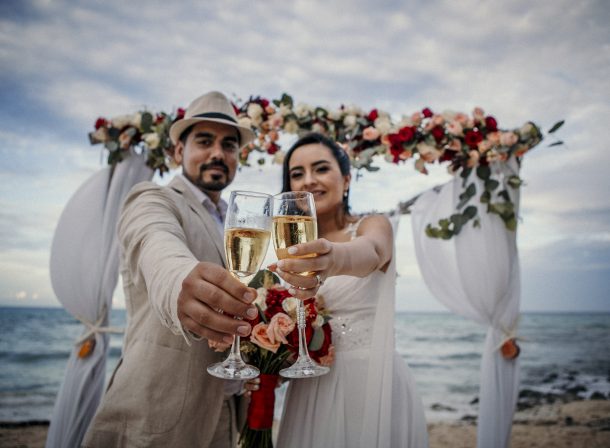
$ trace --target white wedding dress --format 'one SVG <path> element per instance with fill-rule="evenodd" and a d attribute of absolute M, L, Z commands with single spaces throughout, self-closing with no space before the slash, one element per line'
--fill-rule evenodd
<path fill-rule="evenodd" d="M 406 364 L 394 349 L 394 308 L 396 273 L 394 257 L 386 272 L 377 271 L 364 278 L 341 276 L 329 278 L 319 290 L 332 317 L 331 323 L 333 341 L 336 351 L 335 359 L 329 374 L 316 378 L 291 380 L 286 394 L 276 448 L 303 448 L 344 447 L 379 448 L 402 447 L 419 448 L 428 446 L 427 427 L 422 403 L 416 389 L 414 380 Z M 347 230 L 355 236 L 356 224 Z"/>

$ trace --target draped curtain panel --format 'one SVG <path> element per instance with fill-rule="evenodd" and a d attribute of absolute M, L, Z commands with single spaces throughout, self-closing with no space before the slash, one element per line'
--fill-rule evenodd
<path fill-rule="evenodd" d="M 83 358 L 78 357 L 79 345 L 75 344 L 67 364 L 65 375 L 54 406 L 46 446 L 52 448 L 80 446 L 82 439 L 97 408 L 103 391 L 106 361 L 109 344 L 108 327 L 108 314 L 112 305 L 112 296 L 118 280 L 118 244 L 116 234 L 116 227 L 121 205 L 126 195 L 134 184 L 152 178 L 154 172 L 145 165 L 146 155 L 132 153 L 114 168 L 107 167 L 94 174 L 80 187 L 69 201 L 62 213 L 53 238 L 50 261 L 50 271 L 52 286 L 57 298 L 68 312 L 85 324 L 84 336 L 89 332 L 95 339 L 95 347 L 90 356 Z"/>
<path fill-rule="evenodd" d="M 519 360 L 505 360 L 498 349 L 508 336 L 514 336 L 519 315 L 520 297 L 520 274 L 518 254 L 516 243 L 516 232 L 508 230 L 499 216 L 487 212 L 487 205 L 479 203 L 479 197 L 484 190 L 484 184 L 473 171 L 466 183 L 476 183 L 477 195 L 471 199 L 470 203 L 477 206 L 480 226 L 476 228 L 470 223 L 464 226 L 459 234 L 448 240 L 429 238 L 424 231 L 428 224 L 436 225 L 440 219 L 447 218 L 456 211 L 463 180 L 458 176 L 443 186 L 440 191 L 430 190 L 421 195 L 412 210 L 412 226 L 417 260 L 425 283 L 436 298 L 452 312 L 488 326 L 481 364 L 477 447 L 482 448 L 495 448 L 508 447 L 519 382 Z M 493 177 L 509 192 L 518 216 L 519 192 L 506 184 L 509 176 L 518 173 L 518 164 L 514 159 L 506 163 L 492 166 Z"/>

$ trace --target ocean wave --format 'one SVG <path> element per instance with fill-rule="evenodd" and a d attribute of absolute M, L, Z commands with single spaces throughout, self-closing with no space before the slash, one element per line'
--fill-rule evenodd
<path fill-rule="evenodd" d="M 458 353 L 450 355 L 440 356 L 439 359 L 444 360 L 477 360 L 481 358 L 481 353 L 467 352 L 469 353 Z"/>
<path fill-rule="evenodd" d="M 68 359 L 70 355 L 71 351 L 57 351 L 53 352 L 4 352 L 0 353 L 0 360 L 4 362 L 17 363 L 31 363 L 44 362 L 56 360 Z"/>

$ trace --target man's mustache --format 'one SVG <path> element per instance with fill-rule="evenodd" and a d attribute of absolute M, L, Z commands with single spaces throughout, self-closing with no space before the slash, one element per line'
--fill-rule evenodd
<path fill-rule="evenodd" d="M 208 164 L 204 164 L 200 166 L 200 174 L 202 173 L 206 170 L 212 168 L 218 168 L 222 170 L 225 174 L 228 174 L 229 170 L 225 163 L 221 161 L 214 161 Z"/>

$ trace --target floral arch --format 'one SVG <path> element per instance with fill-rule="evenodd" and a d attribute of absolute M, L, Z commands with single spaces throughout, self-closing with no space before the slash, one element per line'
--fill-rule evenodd
<path fill-rule="evenodd" d="M 501 176 L 495 166 L 505 165 L 510 159 L 519 161 L 544 138 L 538 125 L 530 121 L 517 129 L 500 129 L 495 118 L 477 106 L 470 114 L 448 111 L 436 113 L 429 108 L 396 118 L 376 108 L 366 111 L 357 106 L 343 106 L 333 109 L 301 103 L 295 105 L 293 98 L 285 93 L 278 99 L 270 100 L 254 95 L 246 101 L 234 101 L 233 105 L 240 124 L 252 128 L 257 138 L 240 152 L 240 166 L 249 166 L 257 154 L 270 154 L 274 163 L 282 163 L 284 153 L 279 142 L 280 134 L 300 134 L 312 131 L 323 133 L 340 143 L 348 154 L 354 168 L 375 171 L 380 168 L 372 164 L 375 159 L 383 159 L 390 163 L 403 164 L 412 159 L 416 170 L 424 174 L 428 172 L 426 166 L 433 163 L 445 163 L 450 173 L 458 174 L 463 179 L 461 196 L 454 213 L 427 226 L 426 233 L 429 237 L 447 239 L 459 233 L 465 224 L 472 220 L 475 227 L 480 224 L 477 207 L 468 204 L 477 194 L 480 202 L 487 205 L 486 211 L 500 216 L 508 230 L 516 230 L 517 214 L 510 193 L 523 183 L 516 170 Z M 108 164 L 113 165 L 121 161 L 133 146 L 147 150 L 147 165 L 162 175 L 174 166 L 172 162 L 173 146 L 169 137 L 169 127 L 184 115 L 184 109 L 179 108 L 172 113 L 143 111 L 110 119 L 97 118 L 94 131 L 89 134 L 91 144 L 103 143 L 108 152 Z M 473 173 L 483 182 L 481 192 L 469 178 Z M 552 134 L 563 125 L 561 120 L 547 132 Z M 255 163 L 264 164 L 266 158 L 258 157 Z M 551 146 L 563 144 L 556 140 Z"/>

